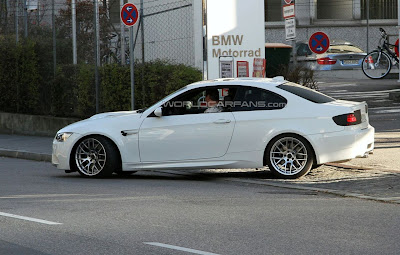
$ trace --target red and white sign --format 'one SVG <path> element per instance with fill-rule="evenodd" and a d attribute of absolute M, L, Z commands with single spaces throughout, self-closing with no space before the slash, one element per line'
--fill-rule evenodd
<path fill-rule="evenodd" d="M 122 22 L 127 26 L 132 26 L 137 22 L 139 15 L 139 13 L 137 7 L 133 4 L 132 3 L 128 3 L 124 5 L 121 10 L 120 15 Z"/>
<path fill-rule="evenodd" d="M 249 65 L 248 61 L 237 61 L 237 77 L 249 77 Z"/>
<path fill-rule="evenodd" d="M 228 88 L 225 88 L 221 89 L 221 96 L 223 97 L 228 96 L 229 92 L 229 89 Z"/>
<path fill-rule="evenodd" d="M 266 63 L 266 59 L 262 58 L 254 58 L 253 67 L 253 77 L 265 78 Z"/>
<path fill-rule="evenodd" d="M 395 44 L 395 52 L 398 58 L 399 56 L 399 40 L 398 38 Z"/>
<path fill-rule="evenodd" d="M 283 15 L 284 19 L 291 18 L 295 17 L 295 4 L 287 4 L 289 5 L 284 5 L 283 8 Z"/>
<path fill-rule="evenodd" d="M 293 1 L 294 0 L 284 0 L 284 4 L 291 4 Z"/>

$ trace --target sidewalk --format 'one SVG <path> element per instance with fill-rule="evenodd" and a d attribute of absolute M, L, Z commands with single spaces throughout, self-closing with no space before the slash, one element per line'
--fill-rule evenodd
<path fill-rule="evenodd" d="M 52 144 L 53 138 L 51 137 L 28 136 L 16 135 L 10 135 L 0 134 L 0 156 L 11 157 L 31 160 L 51 162 Z"/>
<path fill-rule="evenodd" d="M 286 188 L 308 190 L 316 192 L 323 192 L 342 196 L 359 198 L 400 204 L 400 166 L 399 162 L 400 154 L 400 139 L 393 139 L 400 136 L 398 132 L 389 133 L 384 132 L 376 134 L 376 146 L 375 153 L 366 159 L 354 159 L 348 162 L 340 164 L 327 164 L 313 170 L 307 175 L 299 179 L 293 180 L 279 180 L 275 178 L 270 174 L 263 171 L 251 169 L 195 170 L 180 172 L 181 173 L 196 173 L 209 175 L 213 178 L 228 177 L 227 181 L 232 181 L 281 187 Z M 0 134 L 0 157 L 11 157 L 31 160 L 51 162 L 52 137 L 43 137 L 12 135 L 8 135 Z"/>

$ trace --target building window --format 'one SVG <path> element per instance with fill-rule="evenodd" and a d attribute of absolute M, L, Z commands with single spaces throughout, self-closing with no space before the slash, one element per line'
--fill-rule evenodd
<path fill-rule="evenodd" d="M 398 0 L 369 0 L 369 19 L 397 19 L 398 17 Z M 361 0 L 361 9 L 362 19 L 367 19 L 367 4 L 368 0 Z"/>
<path fill-rule="evenodd" d="M 344 20 L 352 20 L 353 18 L 353 1 L 345 0 L 334 0 L 336 1 L 328 0 L 317 0 L 317 19 Z"/>
<path fill-rule="evenodd" d="M 283 14 L 282 5 L 283 1 L 281 0 L 266 0 L 264 1 L 265 7 L 265 20 L 266 22 L 277 21 L 283 21 Z"/>

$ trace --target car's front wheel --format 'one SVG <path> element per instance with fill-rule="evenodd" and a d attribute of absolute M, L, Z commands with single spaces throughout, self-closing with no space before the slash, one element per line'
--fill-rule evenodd
<path fill-rule="evenodd" d="M 75 160 L 73 161 L 75 165 L 74 168 L 76 168 L 81 175 L 87 177 L 106 177 L 111 176 L 114 170 L 118 168 L 119 160 L 119 155 L 116 147 L 113 142 L 106 138 L 101 136 L 91 136 L 93 137 L 88 137 L 80 141 L 75 148 L 73 155 Z"/>
<path fill-rule="evenodd" d="M 287 134 L 276 137 L 272 140 L 267 147 L 265 156 L 267 164 L 272 173 L 277 176 L 281 178 L 289 178 L 291 179 L 298 178 L 308 173 L 312 167 L 314 162 L 314 154 L 312 149 L 308 142 L 303 138 L 296 135 Z"/>

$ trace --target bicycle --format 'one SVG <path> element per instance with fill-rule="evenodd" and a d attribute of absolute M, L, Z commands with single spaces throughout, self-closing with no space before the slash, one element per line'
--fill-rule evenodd
<path fill-rule="evenodd" d="M 381 38 L 379 42 L 380 46 L 375 50 L 367 54 L 363 60 L 362 65 L 362 70 L 366 76 L 372 79 L 380 79 L 386 76 L 390 71 L 393 65 L 399 64 L 399 59 L 394 51 L 389 48 L 392 47 L 397 47 L 394 45 L 389 43 L 387 34 L 383 28 L 380 28 Z"/>

